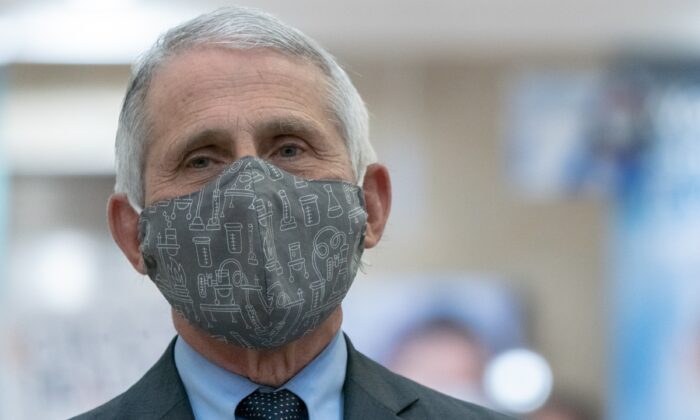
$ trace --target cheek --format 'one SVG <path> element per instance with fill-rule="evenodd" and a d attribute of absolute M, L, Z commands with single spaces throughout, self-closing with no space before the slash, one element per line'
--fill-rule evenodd
<path fill-rule="evenodd" d="M 151 179 L 146 178 L 144 195 L 146 207 L 150 205 L 157 201 L 167 198 L 170 193 L 170 189 L 169 186 L 172 185 L 165 180 L 155 179 L 151 178 Z"/>
<path fill-rule="evenodd" d="M 176 174 L 170 172 L 155 170 L 155 167 L 154 170 L 146 171 L 144 174 L 144 194 L 145 202 L 147 206 L 157 201 L 174 197 L 182 194 L 181 193 L 188 185 L 178 182 Z"/>
<path fill-rule="evenodd" d="M 325 160 L 321 161 L 313 159 L 307 159 L 302 162 L 298 162 L 294 164 L 287 165 L 287 167 L 281 167 L 287 171 L 303 178 L 310 179 L 332 179 L 341 180 L 349 182 L 354 182 L 353 172 L 351 166 L 342 159 L 332 160 Z"/>
<path fill-rule="evenodd" d="M 181 170 L 176 164 L 170 165 L 163 162 L 159 164 L 153 164 L 144 171 L 144 195 L 146 206 L 160 200 L 169 199 L 191 193 L 200 189 L 210 180 L 216 177 L 223 168 L 218 166 L 209 168 L 206 170 Z"/>
<path fill-rule="evenodd" d="M 356 181 L 350 153 L 342 140 L 337 140 L 340 144 L 334 148 L 333 152 L 328 157 L 324 163 L 324 167 L 326 171 L 326 177 L 330 177 L 352 183 Z"/>

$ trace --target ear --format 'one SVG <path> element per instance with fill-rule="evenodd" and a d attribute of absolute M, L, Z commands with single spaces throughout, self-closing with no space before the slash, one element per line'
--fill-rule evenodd
<path fill-rule="evenodd" d="M 391 184 L 389 174 L 387 168 L 380 164 L 372 164 L 367 167 L 363 183 L 363 188 L 365 200 L 366 210 L 368 214 L 366 235 L 364 245 L 368 249 L 374 247 L 379 241 L 382 235 L 390 213 L 391 203 Z"/>
<path fill-rule="evenodd" d="M 139 247 L 140 245 L 138 237 L 139 236 L 138 227 L 139 215 L 129 202 L 128 197 L 124 194 L 114 194 L 110 196 L 108 203 L 108 220 L 111 233 L 115 241 L 135 269 L 140 273 L 146 275 L 145 265 Z"/>

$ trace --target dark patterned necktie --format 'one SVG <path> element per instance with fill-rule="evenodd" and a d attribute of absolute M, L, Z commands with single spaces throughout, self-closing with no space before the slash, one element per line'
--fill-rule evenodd
<path fill-rule="evenodd" d="M 265 420 L 308 420 L 308 414 L 307 409 L 303 401 L 293 393 L 285 389 L 280 391 L 270 392 L 263 392 L 257 390 L 249 395 L 240 402 L 235 411 L 236 419 Z"/>

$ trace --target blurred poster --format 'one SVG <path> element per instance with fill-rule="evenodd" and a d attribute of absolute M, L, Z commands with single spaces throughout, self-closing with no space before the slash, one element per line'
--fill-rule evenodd
<path fill-rule="evenodd" d="M 542 200 L 579 194 L 590 195 L 608 194 L 614 191 L 625 169 L 634 161 L 647 142 L 646 112 L 645 103 L 646 86 L 644 77 L 627 75 L 622 80 L 610 80 L 601 70 L 566 70 L 552 69 L 518 71 L 508 81 L 505 100 L 505 137 L 507 164 L 509 179 L 518 192 L 528 198 Z"/>
<path fill-rule="evenodd" d="M 359 274 L 343 304 L 344 320 L 343 326 L 356 348 L 390 369 L 425 385 L 457 398 L 485 405 L 494 405 L 484 387 L 484 375 L 491 361 L 501 353 L 524 345 L 523 311 L 519 297 L 499 279 L 486 276 L 459 274 L 424 273 L 420 274 L 373 274 L 367 278 Z"/>
<path fill-rule="evenodd" d="M 8 199 L 9 189 L 8 170 L 4 155 L 6 140 L 6 136 L 3 128 L 3 124 L 0 123 L 0 304 L 2 304 L 5 295 L 4 291 L 6 274 L 5 269 L 6 265 L 4 259 L 7 249 L 7 235 L 6 235 L 9 205 Z M 5 70 L 4 66 L 0 65 L 0 115 L 4 112 L 5 77 Z M 3 120 L 0 117 L 0 122 Z"/>
<path fill-rule="evenodd" d="M 645 149 L 630 166 L 616 196 L 612 229 L 613 293 L 610 307 L 613 318 L 610 333 L 612 348 L 612 392 L 610 418 L 618 420 L 670 419 L 679 420 L 700 419 L 700 66 L 665 65 L 647 68 L 649 88 L 645 94 L 649 140 Z"/>
<path fill-rule="evenodd" d="M 7 236 L 6 234 L 9 204 L 8 203 L 8 181 L 7 166 L 4 160 L 4 155 L 5 135 L 2 128 L 2 124 L 0 124 L 0 332 L 5 328 L 4 321 L 4 311 L 6 300 L 6 280 L 7 276 L 5 259 L 7 248 Z M 2 369 L 0 372 L 0 404 L 4 405 L 7 400 L 7 389 L 10 385 L 7 375 L 3 375 Z M 4 76 L 5 68 L 0 64 L 0 115 L 3 112 L 5 83 Z M 0 361 L 1 360 L 5 350 L 3 343 L 2 334 L 0 333 Z"/>
<path fill-rule="evenodd" d="M 511 77 L 506 94 L 506 137 L 508 168 L 510 179 L 518 191 L 535 198 L 546 198 L 579 191 L 586 188 L 589 176 L 592 156 L 590 151 L 591 115 L 593 111 L 599 82 L 594 72 L 571 72 L 549 69 L 522 71 Z"/>
<path fill-rule="evenodd" d="M 87 231 L 40 232 L 30 239 L 15 239 L 11 247 L 7 273 L 6 301 L 1 307 L 0 352 L 0 374 L 3 381 L 0 419 L 26 420 L 35 419 L 57 420 L 69 418 L 101 404 L 123 392 L 140 378 L 162 353 L 174 335 L 168 304 L 149 280 L 136 274 L 107 236 L 95 237 Z"/>

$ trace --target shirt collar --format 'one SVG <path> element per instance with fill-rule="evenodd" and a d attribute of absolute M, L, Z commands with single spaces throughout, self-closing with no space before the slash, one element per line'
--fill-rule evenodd
<path fill-rule="evenodd" d="M 184 339 L 178 337 L 175 344 L 174 355 L 175 363 L 191 404 L 196 419 L 230 419 L 240 401 L 261 386 L 244 377 L 240 376 L 215 365 L 189 346 Z M 342 419 L 342 409 L 343 405 L 342 388 L 345 380 L 347 363 L 347 350 L 344 335 L 339 331 L 326 348 L 311 362 L 279 389 L 287 389 L 299 396 L 306 403 L 310 420 L 319 419 Z M 262 386 L 266 391 L 272 388 Z"/>

